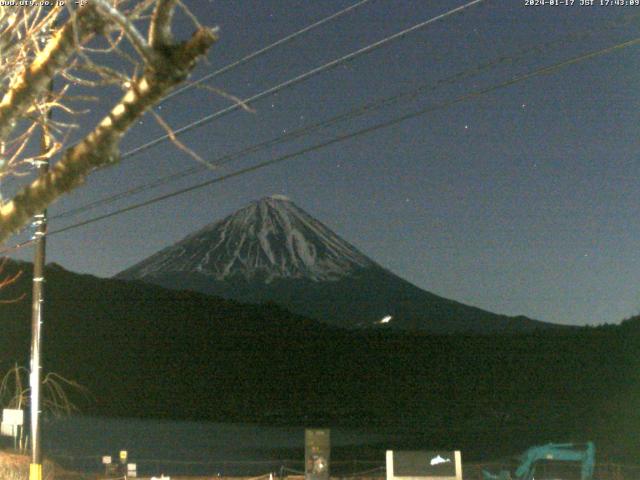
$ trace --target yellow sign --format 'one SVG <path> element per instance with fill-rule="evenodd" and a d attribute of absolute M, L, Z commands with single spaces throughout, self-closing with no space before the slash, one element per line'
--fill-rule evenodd
<path fill-rule="evenodd" d="M 121 461 L 124 462 L 126 461 L 128 456 L 128 452 L 125 450 L 121 450 L 119 456 Z"/>

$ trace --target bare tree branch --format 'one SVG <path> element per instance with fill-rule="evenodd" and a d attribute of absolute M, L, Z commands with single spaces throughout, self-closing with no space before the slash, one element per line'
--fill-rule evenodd
<path fill-rule="evenodd" d="M 40 212 L 62 195 L 81 185 L 92 171 L 118 162 L 120 158 L 119 148 L 122 137 L 143 115 L 186 78 L 217 39 L 217 30 L 199 26 L 190 39 L 183 42 L 174 41 L 171 29 L 176 7 L 185 8 L 179 0 L 146 0 L 135 2 L 115 0 L 92 0 L 83 7 L 72 7 L 70 2 L 64 7 L 24 9 L 10 13 L 8 9 L 0 9 L 0 93 L 0 144 L 0 178 L 7 175 L 21 176 L 30 163 L 60 157 L 47 173 L 26 185 L 8 202 L 0 203 L 0 243 L 24 227 L 36 213 Z M 87 88 L 96 92 L 109 85 L 116 85 L 124 92 L 123 96 L 85 137 L 71 147 L 65 146 L 67 138 L 77 126 L 73 122 L 81 110 L 68 104 L 79 94 L 86 99 Z M 49 141 L 47 152 L 34 156 L 29 154 L 35 133 L 41 128 L 46 128 Z M 49 87 L 54 78 L 63 80 L 64 86 L 51 93 Z M 54 108 L 60 111 L 61 119 L 49 120 L 46 113 Z M 143 33 L 133 24 L 139 20 L 149 28 Z M 187 147 L 176 142 L 179 147 L 189 151 Z"/>
<path fill-rule="evenodd" d="M 109 19 L 120 27 L 132 44 L 140 56 L 150 64 L 154 64 L 157 60 L 155 53 L 147 43 L 146 41 L 138 31 L 133 23 L 128 20 L 123 14 L 104 0 L 93 0 L 98 11 L 105 17 Z"/>
<path fill-rule="evenodd" d="M 173 41 L 171 26 L 173 16 L 176 4 L 176 0 L 158 0 L 154 9 L 149 30 L 149 44 L 155 49 L 159 49 L 166 45 L 170 45 Z"/>
<path fill-rule="evenodd" d="M 53 77 L 65 66 L 76 51 L 77 46 L 75 41 L 76 37 L 82 42 L 86 42 L 96 33 L 100 32 L 104 26 L 103 21 L 90 4 L 78 10 L 73 21 L 69 21 L 50 39 L 45 48 L 36 57 L 30 65 L 10 88 L 0 102 L 0 141 L 5 141 L 15 127 L 18 120 L 26 113 L 37 97 L 45 93 Z M 79 29 L 76 33 L 75 28 Z"/>
<path fill-rule="evenodd" d="M 119 161 L 119 141 L 124 134 L 143 113 L 157 102 L 173 88 L 184 80 L 195 65 L 198 58 L 204 55 L 217 38 L 216 31 L 208 28 L 203 28 L 195 32 L 190 40 L 181 44 L 163 48 L 159 53 L 164 56 L 164 61 L 158 64 L 132 85 L 122 99 L 85 139 L 65 152 L 61 160 L 57 162 L 49 172 L 21 190 L 13 199 L 0 208 L 0 242 L 4 241 L 28 222 L 31 217 L 65 193 L 80 185 L 91 171 L 115 163 Z"/>
<path fill-rule="evenodd" d="M 167 122 L 157 113 L 151 109 L 150 111 L 160 126 L 165 129 L 166 133 L 173 144 L 179 149 L 184 152 L 198 162 L 205 166 L 211 170 L 215 170 L 219 167 L 210 163 L 205 160 L 193 150 L 188 147 L 178 139 L 173 130 Z"/>
<path fill-rule="evenodd" d="M 16 273 L 7 276 L 0 280 L 0 290 L 4 289 L 15 283 L 21 276 L 23 272 L 22 270 L 17 270 Z M 1 299 L 0 302 L 2 304 L 6 304 L 15 303 L 26 297 L 25 293 L 23 293 L 18 297 L 7 299 Z M 0 262 L 0 272 L 3 271 L 8 261 L 8 257 L 4 257 Z"/>

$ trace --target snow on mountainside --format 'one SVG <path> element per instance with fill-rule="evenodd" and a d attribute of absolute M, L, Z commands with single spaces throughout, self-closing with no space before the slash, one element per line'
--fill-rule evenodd
<path fill-rule="evenodd" d="M 119 274 L 118 277 L 144 279 L 158 274 L 177 273 L 197 273 L 218 280 L 232 278 L 258 279 L 268 282 L 281 278 L 320 281 L 335 281 L 360 269 L 377 265 L 317 220 L 298 207 L 286 197 L 275 195 L 255 202 L 222 220 L 204 228 Z"/>
<path fill-rule="evenodd" d="M 384 325 L 393 329 L 421 330 L 432 333 L 473 332 L 477 333 L 533 331 L 550 325 L 522 317 L 506 317 L 444 298 L 415 286 L 374 262 L 285 197 L 273 196 L 255 202 L 222 220 L 206 227 L 117 275 L 122 280 L 140 280 L 173 289 L 192 290 L 245 303 L 262 304 L 272 302 L 294 313 L 344 328 L 357 328 Z"/>

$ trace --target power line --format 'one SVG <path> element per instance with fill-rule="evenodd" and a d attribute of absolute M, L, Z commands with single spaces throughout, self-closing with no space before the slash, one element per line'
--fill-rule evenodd
<path fill-rule="evenodd" d="M 640 37 L 634 39 L 569 59 L 547 67 L 543 67 L 501 83 L 463 95 L 450 101 L 430 106 L 369 127 L 336 137 L 332 139 L 240 170 L 166 194 L 127 207 L 49 232 L 49 236 L 61 233 L 109 218 L 180 195 L 233 178 L 322 149 L 329 146 L 386 128 L 437 110 L 444 109 L 468 100 L 474 99 L 535 77 L 552 73 L 560 69 L 592 58 L 635 45 L 640 44 Z"/>
<path fill-rule="evenodd" d="M 279 84 L 241 101 L 245 104 L 256 101 L 309 78 L 326 70 L 337 66 L 356 57 L 369 52 L 425 26 L 454 14 L 459 13 L 472 6 L 486 0 L 476 0 L 426 20 L 348 54 Z M 210 122 L 215 119 L 240 108 L 239 104 L 234 104 L 171 132 L 176 136 Z M 126 152 L 122 155 L 121 159 L 132 157 L 170 138 L 168 133 Z M 79 210 L 74 208 L 73 213 L 64 212 L 52 218 L 60 218 L 74 214 Z M 200 170 L 196 166 L 196 170 L 191 170 L 183 175 L 178 174 L 178 179 Z M 95 202 L 86 207 L 91 209 Z M 134 188 L 136 194 L 139 188 Z M 122 198 L 119 194 L 116 198 Z M 84 209 L 84 205 L 78 209 Z M 113 201 L 110 197 L 109 201 Z"/>
<path fill-rule="evenodd" d="M 548 47 L 555 46 L 559 43 L 566 44 L 574 40 L 583 40 L 604 31 L 639 18 L 640 14 L 615 20 L 603 25 L 600 29 L 569 34 L 562 37 L 553 39 L 541 44 L 537 43 L 532 47 L 521 49 L 507 56 L 501 56 L 495 59 L 438 80 L 434 83 L 425 83 L 412 90 L 374 101 L 329 119 L 304 127 L 292 131 L 288 133 L 219 157 L 209 162 L 215 166 L 220 166 L 266 148 L 274 146 L 300 137 L 338 123 L 356 118 L 360 116 L 400 102 L 407 102 L 419 95 L 435 90 L 445 85 L 467 79 L 505 63 L 513 64 L 532 52 L 539 53 L 546 51 Z M 102 198 L 84 205 L 65 211 L 51 217 L 55 219 L 73 216 L 103 205 L 107 205 L 121 199 L 164 185 L 207 169 L 207 167 L 198 165 Z"/>
<path fill-rule="evenodd" d="M 331 21 L 369 2 L 371 0 L 360 0 L 360 1 L 301 29 L 243 57 L 219 69 L 185 85 L 175 90 L 164 97 L 160 103 L 163 103 L 168 100 L 183 93 L 188 90 L 202 83 L 218 76 L 242 65 L 266 53 L 279 46 L 281 46 L 310 31 Z"/>
<path fill-rule="evenodd" d="M 341 57 L 324 64 L 252 96 L 242 100 L 241 103 L 246 105 L 266 97 L 301 82 L 326 70 L 330 69 L 364 54 L 368 53 L 423 27 L 457 13 L 486 0 L 474 0 L 466 4 L 458 7 L 419 23 Z M 210 122 L 215 119 L 241 108 L 241 104 L 234 104 L 197 120 L 173 131 L 173 135 L 179 135 Z M 170 138 L 168 133 L 126 152 L 121 156 L 121 160 L 134 156 Z M 64 212 L 56 217 L 59 218 L 71 214 Z M 183 175 L 185 176 L 195 172 L 195 171 Z M 139 189 L 135 188 L 136 194 Z M 179 174 L 179 179 L 183 176 Z M 75 214 L 77 209 L 73 209 Z"/>
<path fill-rule="evenodd" d="M 285 88 L 292 86 L 320 73 L 352 60 L 364 54 L 371 52 L 426 26 L 438 21 L 459 13 L 477 4 L 484 2 L 486 0 L 473 0 L 467 3 L 407 28 L 332 61 L 315 68 L 246 99 L 242 100 L 245 105 L 280 91 Z M 227 108 L 214 113 L 182 128 L 173 132 L 172 135 L 179 135 L 200 125 L 207 123 L 220 116 L 240 108 L 240 104 L 235 104 Z M 171 137 L 167 134 L 157 138 L 123 154 L 121 159 L 133 156 Z M 22 248 L 31 243 L 27 243 L 0 249 L 0 254 Z"/>
<path fill-rule="evenodd" d="M 426 26 L 438 21 L 459 13 L 477 4 L 484 2 L 486 0 L 473 0 L 467 3 L 414 25 L 325 64 L 315 68 L 241 101 L 245 104 L 251 103 L 294 85 L 325 71 L 365 54 L 371 52 Z M 285 43 L 302 34 L 322 24 L 359 6 L 369 0 L 364 0 L 298 31 L 231 64 L 216 72 L 212 72 L 208 78 L 218 75 L 250 60 L 281 44 Z M 231 106 L 214 113 L 172 132 L 173 135 L 179 135 L 199 126 L 209 122 L 216 118 L 240 108 L 239 103 Z M 157 144 L 170 138 L 170 135 L 166 134 L 131 150 L 122 155 L 121 159 L 131 157 Z M 0 254 L 22 248 L 31 242 L 26 242 L 15 246 L 0 249 Z M 190 85 L 194 86 L 204 80 L 200 79 Z M 185 87 L 173 93 L 177 94 L 180 90 L 184 91 Z"/>
<path fill-rule="evenodd" d="M 241 103 L 237 103 L 206 116 L 174 131 L 172 135 L 179 135 L 231 112 L 242 108 L 242 104 L 246 105 L 271 95 L 308 79 L 318 74 L 352 60 L 364 54 L 369 53 L 387 44 L 403 37 L 413 32 L 452 15 L 457 14 L 486 0 L 474 0 L 465 4 L 421 22 L 359 49 L 283 82 L 250 97 L 241 100 Z M 156 138 L 125 153 L 120 158 L 124 159 L 136 155 L 170 138 L 169 133 Z"/>
<path fill-rule="evenodd" d="M 278 40 L 247 55 L 227 65 L 196 80 L 188 82 L 184 85 L 168 94 L 159 101 L 156 106 L 162 104 L 168 100 L 183 93 L 188 90 L 197 86 L 207 81 L 242 65 L 270 51 L 279 46 L 285 45 L 296 38 L 346 14 L 372 0 L 361 0 L 356 3 L 330 15 Z M 72 144 L 70 148 L 78 143 L 78 142 Z"/>

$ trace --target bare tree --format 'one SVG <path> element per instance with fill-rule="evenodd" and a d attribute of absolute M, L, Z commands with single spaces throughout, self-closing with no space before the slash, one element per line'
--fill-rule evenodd
<path fill-rule="evenodd" d="M 59 157 L 49 172 L 28 183 L 12 198 L 0 204 L 0 243 L 27 224 L 31 218 L 61 196 L 79 186 L 92 171 L 117 163 L 120 157 L 119 144 L 123 136 L 145 112 L 156 104 L 169 92 L 186 79 L 200 58 L 205 55 L 217 38 L 216 29 L 201 26 L 179 0 L 84 0 L 79 7 L 72 7 L 70 2 L 52 7 L 1 7 L 0 15 L 0 179 L 8 175 L 24 175 L 27 166 L 50 158 Z M 69 146 L 68 139 L 75 122 L 67 120 L 79 113 L 75 104 L 90 97 L 105 98 L 105 90 L 115 85 L 123 90 L 121 99 L 114 104 L 106 116 L 81 140 Z M 195 23 L 195 32 L 188 40 L 174 41 L 172 26 L 177 8 Z M 40 128 L 46 132 L 45 151 L 31 155 L 34 135 Z M 52 120 L 47 113 L 52 109 L 61 111 L 63 120 Z M 73 93 L 79 89 L 83 91 L 82 99 Z M 55 78 L 55 89 L 50 88 Z"/>
<path fill-rule="evenodd" d="M 68 379 L 54 372 L 49 372 L 45 377 L 42 383 L 44 388 L 43 411 L 55 417 L 64 416 L 79 411 L 77 404 L 71 399 L 69 395 L 79 395 L 85 398 L 89 397 L 89 391 L 76 382 Z M 24 409 L 29 406 L 30 396 L 30 389 L 28 385 L 29 370 L 17 364 L 7 372 L 0 382 L 0 404 L 3 408 Z"/>
<path fill-rule="evenodd" d="M 76 382 L 53 372 L 49 372 L 42 381 L 43 392 L 42 407 L 44 413 L 55 417 L 66 416 L 79 411 L 79 407 L 71 397 L 90 398 L 88 390 Z M 0 381 L 0 407 L 5 408 L 26 410 L 30 404 L 29 370 L 17 364 L 6 372 Z M 24 428 L 20 433 L 20 450 L 24 450 L 26 445 Z"/>

